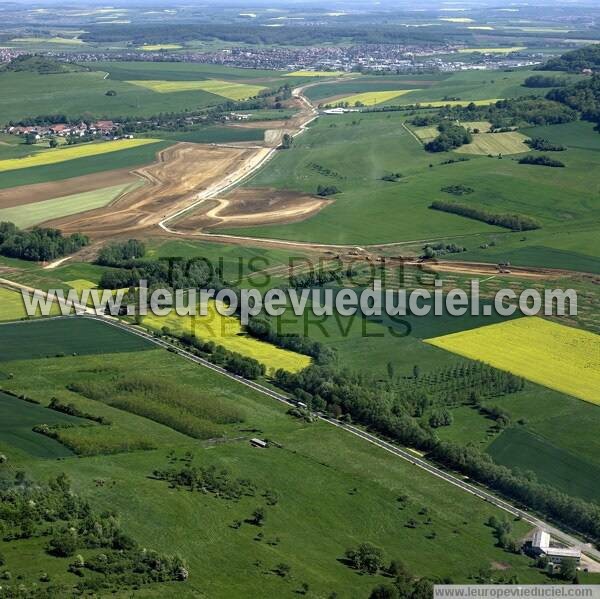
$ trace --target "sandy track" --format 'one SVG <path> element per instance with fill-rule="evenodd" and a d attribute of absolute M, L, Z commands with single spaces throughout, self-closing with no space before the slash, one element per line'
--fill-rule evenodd
<path fill-rule="evenodd" d="M 267 150 L 261 149 L 239 147 L 235 148 L 201 144 L 179 143 L 158 153 L 156 163 L 133 171 L 136 176 L 144 180 L 146 184 L 122 196 L 107 207 L 47 222 L 46 226 L 55 226 L 67 233 L 78 231 L 90 235 L 94 240 L 123 235 L 143 234 L 157 225 L 167 212 L 176 211 L 192 202 L 197 194 L 208 189 L 217 181 L 221 181 L 239 170 L 240 166 L 253 162 L 254 158 Z"/>
<path fill-rule="evenodd" d="M 129 169 L 116 169 L 55 181 L 20 186 L 0 190 L 0 208 L 7 208 L 86 192 L 100 189 L 104 187 L 136 182 L 137 178 Z"/>

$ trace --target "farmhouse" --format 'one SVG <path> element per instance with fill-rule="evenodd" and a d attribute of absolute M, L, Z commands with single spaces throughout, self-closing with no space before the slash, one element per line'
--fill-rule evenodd
<path fill-rule="evenodd" d="M 543 556 L 547 558 L 549 563 L 554 564 L 559 564 L 566 559 L 572 559 L 579 563 L 581 559 L 581 550 L 573 548 L 551 547 L 551 534 L 541 529 L 537 529 L 532 538 L 531 545 L 532 552 L 537 556 Z"/>

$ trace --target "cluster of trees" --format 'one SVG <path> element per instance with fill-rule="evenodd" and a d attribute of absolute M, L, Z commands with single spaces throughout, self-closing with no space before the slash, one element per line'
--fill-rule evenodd
<path fill-rule="evenodd" d="M 456 367 L 450 380 L 445 380 L 451 372 L 439 373 L 434 377 L 418 374 L 412 385 L 401 386 L 392 381 L 383 383 L 371 375 L 328 366 L 312 365 L 297 374 L 279 370 L 274 373 L 274 384 L 294 394 L 301 389 L 303 399 L 310 409 L 325 412 L 336 418 L 350 418 L 397 442 L 426 452 L 431 459 L 444 466 L 462 473 L 514 500 L 549 516 L 596 540 L 600 539 L 600 506 L 564 494 L 550 486 L 539 483 L 532 476 L 495 464 L 490 456 L 475 447 L 440 441 L 431 427 L 419 416 L 426 414 L 431 404 L 441 405 L 465 394 L 475 403 L 481 395 L 498 395 L 498 388 L 511 393 L 523 388 L 523 380 L 507 373 L 499 373 L 489 366 L 467 365 Z"/>
<path fill-rule="evenodd" d="M 172 488 L 184 488 L 188 490 L 216 496 L 228 500 L 238 500 L 245 496 L 254 497 L 257 492 L 257 485 L 249 479 L 236 478 L 225 468 L 218 468 L 213 465 L 197 467 L 191 465 L 187 465 L 182 468 L 175 468 L 159 470 L 154 470 L 153 477 L 159 480 L 167 481 Z"/>
<path fill-rule="evenodd" d="M 429 417 L 429 425 L 433 428 L 438 428 L 444 426 L 450 426 L 453 422 L 453 417 L 450 411 L 446 408 L 437 408 L 432 411 Z"/>
<path fill-rule="evenodd" d="M 538 67 L 539 70 L 560 71 L 564 71 L 577 73 L 585 69 L 596 71 L 600 69 L 600 45 L 595 44 L 568 52 L 558 57 L 549 59 L 545 64 Z"/>
<path fill-rule="evenodd" d="M 62 257 L 75 252 L 89 244 L 87 236 L 77 233 L 64 237 L 60 231 L 56 229 L 36 227 L 28 231 L 23 231 L 17 228 L 12 222 L 0 222 L 0 255 L 32 261 L 46 261 Z"/>
<path fill-rule="evenodd" d="M 521 549 L 521 545 L 515 538 L 511 536 L 512 530 L 512 524 L 505 518 L 500 519 L 495 516 L 491 516 L 487 522 L 488 526 L 493 529 L 495 537 L 497 541 L 497 545 L 510 552 L 515 553 L 519 553 Z"/>
<path fill-rule="evenodd" d="M 333 178 L 344 181 L 345 177 L 333 169 L 329 168 L 317 163 L 312 162 L 307 165 L 312 170 L 323 176 Z"/>
<path fill-rule="evenodd" d="M 381 178 L 381 180 L 389 182 L 396 182 L 402 178 L 402 174 L 398 172 L 393 172 L 395 173 L 390 173 L 384 174 Z"/>
<path fill-rule="evenodd" d="M 369 543 L 360 543 L 357 547 L 346 550 L 344 557 L 351 567 L 363 573 L 370 574 L 376 574 L 385 567 L 383 550 Z"/>
<path fill-rule="evenodd" d="M 254 317 L 249 319 L 246 330 L 251 336 L 288 350 L 310 356 L 319 364 L 325 364 L 331 362 L 335 356 L 335 351 L 328 346 L 320 342 L 313 340 L 308 337 L 295 334 L 280 334 L 273 330 L 271 324 L 267 319 L 259 317 Z"/>
<path fill-rule="evenodd" d="M 426 244 L 423 249 L 422 257 L 428 259 L 437 257 L 442 255 L 449 254 L 465 252 L 467 248 L 463 246 L 459 246 L 454 243 L 446 244 L 442 242 L 439 242 L 434 244 Z"/>
<path fill-rule="evenodd" d="M 131 239 L 125 242 L 115 242 L 104 246 L 100 251 L 96 260 L 97 264 L 104 266 L 114 266 L 118 267 L 123 265 L 123 263 L 144 258 L 146 250 L 144 243 L 135 239 Z"/>
<path fill-rule="evenodd" d="M 324 197 L 337 194 L 342 191 L 336 186 L 332 185 L 323 185 L 319 184 L 317 187 L 317 195 Z"/>
<path fill-rule="evenodd" d="M 546 515 L 596 540 L 600 540 L 600 506 L 563 493 L 550 486 L 538 482 L 529 475 L 513 472 L 508 468 L 495 464 L 490 456 L 471 446 L 463 446 L 448 442 L 440 442 L 431 450 L 430 457 L 442 465 L 465 474 L 512 499 Z"/>
<path fill-rule="evenodd" d="M 342 272 L 334 270 L 325 270 L 321 269 L 313 271 L 312 270 L 303 275 L 291 275 L 288 280 L 290 288 L 300 289 L 307 288 L 322 287 L 328 283 L 333 282 L 342 283 L 345 278 L 350 278 L 356 274 L 352 266 L 348 266 L 345 272 Z"/>
<path fill-rule="evenodd" d="M 600 123 L 600 74 L 596 74 L 589 78 L 565 87 L 551 90 L 547 95 L 548 99 L 562 103 L 572 109 L 578 110 L 581 114 L 581 118 L 593 122 Z"/>
<path fill-rule="evenodd" d="M 474 193 L 474 189 L 470 187 L 460 184 L 455 185 L 451 185 L 442 187 L 441 190 L 443 192 L 458 196 L 466 195 Z"/>
<path fill-rule="evenodd" d="M 525 143 L 535 150 L 542 151 L 565 151 L 566 147 L 562 145 L 554 143 L 544 138 L 538 137 L 534 137 L 526 140 Z"/>
<path fill-rule="evenodd" d="M 42 75 L 47 74 L 56 74 L 88 70 L 83 66 L 66 63 L 47 57 L 39 55 L 25 54 L 14 57 L 9 63 L 0 66 L 0 71 L 13 72 L 30 72 Z"/>
<path fill-rule="evenodd" d="M 181 258 L 168 258 L 157 260 L 144 258 L 145 252 L 145 247 L 143 243 L 134 239 L 123 242 L 117 242 L 106 245 L 99 253 L 96 263 L 105 266 L 114 267 L 110 270 L 104 271 L 99 282 L 100 287 L 106 289 L 119 289 L 137 286 L 142 278 L 147 281 L 149 287 L 158 286 L 166 286 L 180 289 L 209 287 L 220 289 L 223 285 L 220 269 L 207 260 L 200 258 L 185 259 Z"/>
<path fill-rule="evenodd" d="M 431 141 L 425 144 L 425 149 L 430 152 L 442 152 L 451 150 L 472 142 L 472 134 L 464 127 L 448 122 L 443 122 L 438 125 L 439 135 Z"/>
<path fill-rule="evenodd" d="M 577 120 L 577 112 L 565 105 L 551 98 L 541 98 L 524 97 L 501 100 L 489 106 L 478 106 L 473 103 L 466 106 L 445 107 L 439 110 L 439 118 L 467 121 L 481 120 L 490 122 L 493 129 L 499 129 L 527 124 L 532 125 L 545 125 L 565 123 Z"/>
<path fill-rule="evenodd" d="M 516 231 L 521 231 L 532 230 L 541 228 L 540 223 L 531 217 L 518 214 L 502 214 L 492 213 L 486 210 L 465 204 L 436 200 L 430 206 L 431 209 L 437 210 L 454 214 L 477 220 Z M 537 164 L 537 162 L 529 162 L 529 164 Z M 522 158 L 519 162 L 524 163 Z"/>
<path fill-rule="evenodd" d="M 181 558 L 143 549 L 135 540 L 122 531 L 117 514 L 113 512 L 95 512 L 87 501 L 83 500 L 73 492 L 68 477 L 63 474 L 51 479 L 45 484 L 31 480 L 23 471 L 18 471 L 11 479 L 6 472 L 0 479 L 0 523 L 5 541 L 10 542 L 17 539 L 47 538 L 46 550 L 49 554 L 63 558 L 73 558 L 68 569 L 82 579 L 77 585 L 77 591 L 107 590 L 120 591 L 155 582 L 182 581 L 188 578 L 188 568 Z M 37 576 L 31 580 L 21 578 L 15 587 L 3 581 L 3 592 L 8 596 L 39 596 L 35 590 L 38 580 Z M 65 584 L 53 585 L 54 596 L 72 596 L 75 590 Z M 3 571 L 3 579 L 10 580 L 10 572 Z M 77 550 L 85 550 L 86 558 L 77 554 Z M 47 574 L 44 581 L 53 582 Z"/>
<path fill-rule="evenodd" d="M 544 155 L 538 156 L 534 156 L 528 155 L 518 160 L 519 164 L 536 165 L 540 166 L 544 166 L 556 168 L 564 168 L 565 164 L 557 160 Z"/>
<path fill-rule="evenodd" d="M 559 77 L 547 75 L 533 75 L 526 78 L 523 84 L 523 86 L 531 88 L 540 88 L 563 87 L 568 85 L 568 80 L 562 77 Z"/>

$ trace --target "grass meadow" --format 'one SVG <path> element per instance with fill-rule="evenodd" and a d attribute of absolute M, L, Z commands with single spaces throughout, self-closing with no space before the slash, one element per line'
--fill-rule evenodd
<path fill-rule="evenodd" d="M 55 114 L 59 111 L 72 119 L 87 115 L 96 118 L 122 116 L 150 116 L 163 112 L 195 110 L 223 103 L 223 97 L 249 97 L 252 88 L 277 88 L 287 82 L 291 85 L 309 80 L 304 76 L 285 77 L 283 72 L 247 69 L 188 63 L 134 62 L 111 61 L 93 63 L 94 70 L 62 74 L 44 75 L 21 72 L 0 73 L 0 84 L 4 92 L 0 101 L 0 112 L 4 121 L 17 120 L 42 114 Z M 195 87 L 166 94 L 134 84 L 142 80 L 180 82 L 203 81 L 216 93 Z M 209 80 L 216 80 L 230 85 L 216 85 Z M 235 85 L 248 85 L 254 87 L 248 88 L 231 87 Z M 106 96 L 107 91 L 115 91 L 116 95 Z M 23 96 L 29 98 L 25 104 L 22 100 Z"/>
<path fill-rule="evenodd" d="M 116 509 L 122 516 L 123 526 L 145 546 L 183 555 L 190 564 L 190 580 L 176 590 L 181 597 L 216 597 L 279 596 L 295 592 L 306 581 L 315 595 L 326 596 L 335 591 L 341 599 L 367 595 L 373 586 L 386 580 L 380 576 L 361 576 L 341 562 L 345 549 L 367 540 L 383 548 L 387 559 L 400 558 L 410 570 L 431 576 L 451 577 L 458 582 L 500 563 L 503 569 L 498 575 L 517 575 L 521 582 L 543 582 L 545 578 L 526 557 L 510 554 L 497 547 L 492 530 L 484 524 L 491 515 L 502 516 L 495 508 L 382 451 L 324 423 L 308 423 L 285 415 L 285 407 L 235 382 L 159 349 L 125 354 L 107 353 L 72 357 L 10 361 L 11 379 L 2 383 L 37 398 L 57 397 L 62 401 L 72 401 L 79 409 L 109 418 L 113 424 L 67 429 L 72 436 L 86 437 L 100 434 L 114 437 L 117 444 L 134 430 L 156 446 L 156 450 L 111 452 L 115 446 L 107 445 L 107 454 L 59 460 L 39 460 L 26 451 L 7 445 L 11 463 L 43 479 L 64 471 L 72 478 L 75 491 L 90 499 L 100 509 Z M 124 380 L 133 369 L 157 384 L 180 385 L 204 397 L 204 403 L 244 412 L 245 421 L 222 425 L 227 429 L 225 441 L 214 443 L 188 437 L 152 420 L 69 390 L 75 382 L 92 382 L 111 391 L 114 381 Z M 194 465 L 214 465 L 254 482 L 260 491 L 270 489 L 278 495 L 277 505 L 266 505 L 266 522 L 260 527 L 244 522 L 256 507 L 266 502 L 259 494 L 236 501 L 171 488 L 150 476 L 155 469 L 183 462 L 185 452 L 191 452 Z M 253 449 L 247 440 L 254 435 L 276 442 L 267 450 Z M 284 578 L 272 574 L 276 564 L 283 561 L 291 565 L 291 576 Z M 27 540 L 8 553 L 2 541 L 0 549 L 12 560 L 16 550 L 35 552 Z M 43 568 L 58 572 L 67 566 L 44 556 Z M 41 565 L 25 561 L 19 567 L 30 577 Z M 525 523 L 513 521 L 513 528 L 518 537 L 528 532 Z M 404 526 L 410 518 L 417 521 L 416 529 Z M 408 498 L 401 504 L 396 500 L 401 494 Z M 239 528 L 232 526 L 234 519 L 243 522 Z M 162 533 L 155 534 L 158 522 Z"/>
<path fill-rule="evenodd" d="M 116 353 L 154 349 L 153 345 L 139 337 L 131 335 L 124 335 L 119 330 L 94 320 L 79 318 L 63 318 L 48 320 L 39 320 L 0 325 L 0 362 L 23 359 L 44 358 L 57 356 L 98 354 L 106 352 Z"/>
<path fill-rule="evenodd" d="M 489 133 L 482 133 L 474 134 L 472 142 L 462 146 L 456 150 L 459 153 L 464 154 L 495 155 L 493 156 L 502 155 L 519 154 L 531 151 L 530 147 L 524 143 L 527 138 L 525 135 L 516 131 L 511 132 Z"/>
<path fill-rule="evenodd" d="M 106 206 L 126 192 L 142 184 L 141 180 L 139 183 L 131 183 L 107 187 L 87 192 L 22 205 L 15 207 L 0 209 L 0 220 L 12 222 L 20 228 L 25 228 L 40 224 L 45 221 L 83 212 Z"/>
<path fill-rule="evenodd" d="M 327 243 L 360 244 L 446 239 L 466 247 L 468 252 L 445 257 L 449 259 L 471 259 L 497 263 L 505 259 L 516 264 L 534 265 L 597 272 L 600 267 L 597 244 L 593 242 L 594 231 L 600 219 L 600 205 L 590 200 L 590 191 L 600 184 L 594 165 L 600 141 L 591 123 L 578 123 L 523 129 L 526 136 L 542 136 L 567 146 L 567 152 L 561 152 L 561 159 L 567 166 L 563 170 L 517 164 L 517 160 L 479 155 L 462 155 L 465 161 L 456 161 L 460 155 L 454 152 L 432 154 L 425 151 L 420 143 L 403 125 L 405 117 L 400 113 L 378 114 L 363 113 L 321 118 L 306 134 L 298 138 L 292 151 L 281 153 L 246 183 L 246 187 L 273 187 L 314 193 L 318 185 L 334 185 L 340 189 L 333 202 L 310 219 L 296 223 L 225 230 L 246 235 Z M 429 209 L 432 199 L 451 199 L 441 188 L 459 184 L 472 188 L 474 192 L 460 199 L 464 202 L 495 212 L 519 213 L 534 217 L 542 223 L 541 229 L 523 234 L 515 233 L 455 215 L 437 213 Z M 396 183 L 380 180 L 384 174 L 398 172 L 403 176 Z"/>

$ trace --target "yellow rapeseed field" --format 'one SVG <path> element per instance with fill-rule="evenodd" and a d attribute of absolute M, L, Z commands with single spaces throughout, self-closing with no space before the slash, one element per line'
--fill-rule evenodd
<path fill-rule="evenodd" d="M 513 47 L 500 47 L 478 48 L 465 48 L 457 50 L 460 53 L 471 53 L 475 52 L 484 53 L 491 53 L 506 54 L 519 51 L 526 49 L 526 47 L 520 46 L 515 46 Z"/>
<path fill-rule="evenodd" d="M 126 82 L 131 84 L 146 88 L 158 93 L 171 93 L 191 91 L 203 91 L 211 93 L 234 100 L 243 100 L 257 95 L 266 88 L 264 86 L 239 83 L 210 79 L 205 80 L 177 81 L 151 80 L 132 80 Z"/>
<path fill-rule="evenodd" d="M 554 389 L 600 406 L 600 335 L 569 327 L 537 317 L 525 317 L 513 320 L 425 340 L 430 344 L 472 359 L 480 360 L 500 369 L 511 372 L 541 385 Z"/>
<path fill-rule="evenodd" d="M 7 321 L 18 320 L 27 317 L 22 297 L 20 292 L 11 290 L 4 288 L 0 288 L 0 321 Z M 54 303 L 51 310 L 51 315 L 58 315 L 59 313 L 58 305 Z M 41 315 L 38 309 L 36 316 L 41 316 Z"/>
<path fill-rule="evenodd" d="M 75 159 L 99 155 L 132 148 L 158 142 L 158 139 L 147 138 L 143 139 L 124 139 L 100 143 L 80 144 L 41 152 L 20 158 L 0 160 L 0 172 L 54 164 L 64 162 Z"/>
<path fill-rule="evenodd" d="M 181 49 L 183 46 L 179 44 L 173 44 L 168 43 L 164 44 L 149 44 L 138 47 L 137 50 L 148 51 L 174 50 Z"/>
<path fill-rule="evenodd" d="M 335 101 L 336 103 L 347 102 L 351 106 L 355 105 L 358 102 L 366 106 L 371 106 L 376 105 L 417 90 L 411 89 L 405 90 L 396 90 L 380 91 L 364 92 L 345 97 Z"/>
<path fill-rule="evenodd" d="M 265 365 L 268 372 L 281 368 L 292 372 L 296 372 L 310 365 L 310 357 L 278 348 L 271 344 L 260 341 L 245 334 L 238 319 L 234 317 L 222 316 L 217 312 L 214 302 L 210 302 L 208 308 L 206 316 L 180 316 L 173 312 L 167 316 L 163 317 L 152 315 L 145 316 L 143 320 L 144 325 L 157 330 L 167 327 L 176 333 L 191 333 L 200 339 L 213 342 L 224 347 L 229 350 L 255 359 Z"/>

